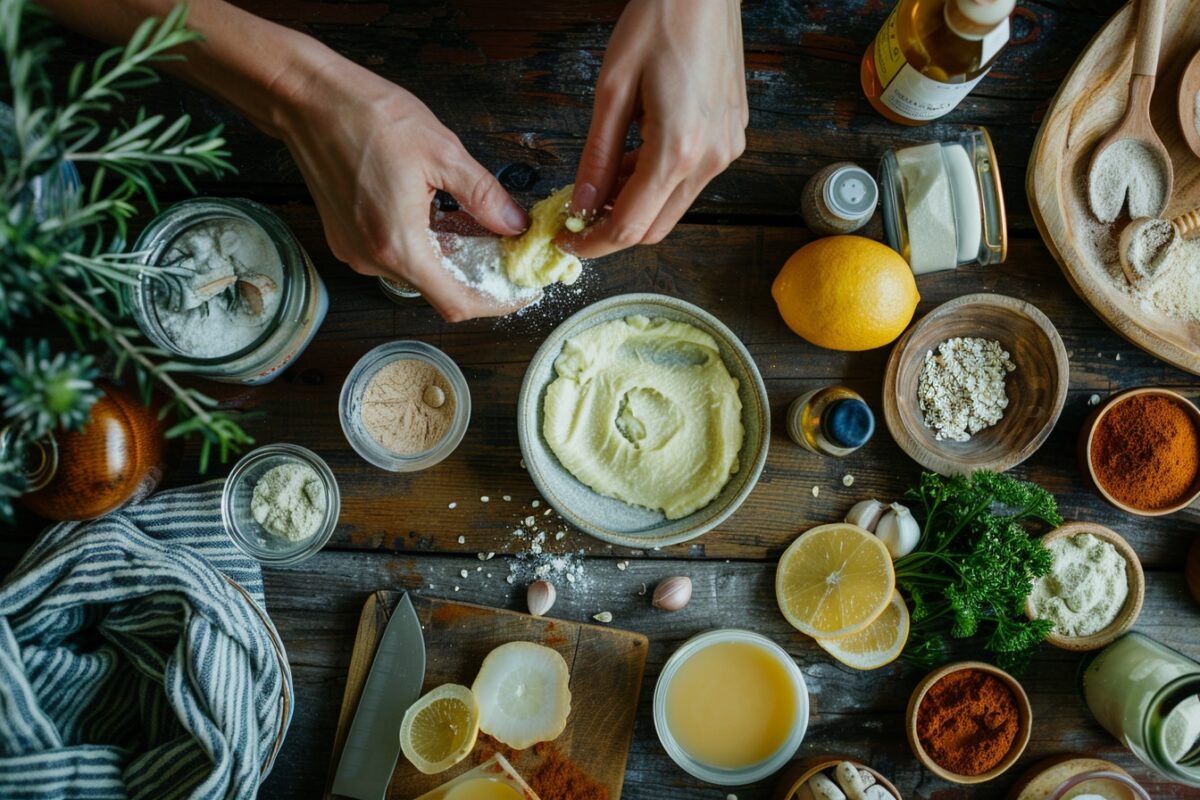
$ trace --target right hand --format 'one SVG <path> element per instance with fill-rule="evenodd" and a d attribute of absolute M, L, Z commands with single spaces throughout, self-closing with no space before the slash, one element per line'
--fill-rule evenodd
<path fill-rule="evenodd" d="M 430 204 L 436 190 L 447 191 L 482 225 L 498 235 L 519 235 L 528 225 L 528 216 L 489 172 L 471 157 L 457 137 L 415 96 L 383 78 L 331 52 L 323 62 L 306 71 L 308 77 L 280 90 L 281 108 L 273 115 L 275 132 L 286 144 L 307 183 L 321 217 L 327 242 L 333 254 L 361 274 L 399 278 L 415 286 L 446 320 L 456 322 L 476 317 L 502 315 L 514 311 L 456 280 L 441 264 L 428 235 Z"/>

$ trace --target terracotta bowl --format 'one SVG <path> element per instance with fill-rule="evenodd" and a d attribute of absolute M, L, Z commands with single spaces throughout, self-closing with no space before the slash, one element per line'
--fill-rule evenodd
<path fill-rule="evenodd" d="M 1174 504 L 1156 509 L 1144 509 L 1126 504 L 1112 496 L 1098 480 L 1092 465 L 1092 449 L 1095 432 L 1104 416 L 1121 401 L 1139 395 L 1157 395 L 1167 397 L 1179 403 L 1200 430 L 1200 409 L 1188 399 L 1173 391 L 1152 387 L 1141 387 L 1118 392 L 1110 396 L 1088 415 L 1081 430 L 1078 445 L 1078 454 L 1081 472 L 1093 489 L 1111 505 L 1129 514 L 1151 517 L 1172 514 L 1192 505 L 1200 496 L 1200 473 L 1184 497 Z"/>
<path fill-rule="evenodd" d="M 1044 545 L 1055 539 L 1088 533 L 1113 545 L 1126 561 L 1129 593 L 1123 608 L 1111 624 L 1094 634 L 1078 637 L 1060 635 L 1052 632 L 1045 637 L 1047 642 L 1062 649 L 1079 652 L 1101 649 L 1129 630 L 1137 620 L 1143 605 L 1145 586 L 1144 572 L 1136 552 L 1120 535 L 1108 528 L 1097 524 L 1084 522 L 1070 522 L 1041 537 Z M 1024 612 L 1029 619 L 1035 619 L 1028 600 Z"/>
<path fill-rule="evenodd" d="M 772 796 L 773 800 L 794 800 L 797 791 L 818 772 L 831 772 L 840 762 L 849 761 L 874 776 L 877 783 L 887 789 L 898 800 L 904 800 L 891 782 L 876 770 L 852 758 L 828 755 L 809 757 L 794 762 L 783 772 Z"/>
<path fill-rule="evenodd" d="M 1030 738 L 1032 723 L 1032 712 L 1028 697 L 1020 683 L 1005 671 L 984 662 L 966 661 L 946 665 L 928 674 L 916 687 L 909 700 L 906 715 L 906 727 L 910 748 L 923 766 L 935 775 L 947 781 L 959 784 L 977 784 L 989 781 L 1004 773 L 1016 763 L 1024 752 Z M 933 685 L 949 674 L 966 669 L 976 669 L 993 675 L 1001 680 L 1012 690 L 1020 715 L 1018 732 L 1010 750 L 992 770 L 976 775 L 962 775 L 947 770 L 935 762 L 924 749 L 917 734 L 917 711 L 926 694 Z"/>
<path fill-rule="evenodd" d="M 1005 295 L 973 294 L 957 298 L 934 309 L 910 328 L 895 345 L 888 361 L 884 381 L 884 415 L 889 432 L 906 453 L 925 468 L 947 475 L 966 474 L 983 469 L 1002 472 L 1024 461 L 1042 445 L 1051 432 L 1063 408 L 1069 381 L 1068 357 L 1062 339 L 1049 319 L 1032 304 Z M 949 338 L 976 337 L 998 341 L 1017 368 L 1007 376 L 1006 391 L 1009 403 L 1001 421 L 975 434 L 966 442 L 935 439 L 935 431 L 926 425 L 918 400 L 918 384 L 927 353 Z"/>

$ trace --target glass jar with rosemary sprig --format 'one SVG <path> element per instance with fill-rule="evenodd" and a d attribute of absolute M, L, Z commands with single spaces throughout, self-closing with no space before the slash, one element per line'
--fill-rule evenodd
<path fill-rule="evenodd" d="M 151 341 L 186 364 L 192 372 L 220 381 L 253 384 L 271 381 L 306 348 L 324 318 L 328 305 L 328 294 L 309 257 L 282 220 L 262 205 L 243 199 L 197 198 L 168 207 L 145 228 L 134 247 L 147 267 L 139 282 L 127 291 L 135 321 Z"/>

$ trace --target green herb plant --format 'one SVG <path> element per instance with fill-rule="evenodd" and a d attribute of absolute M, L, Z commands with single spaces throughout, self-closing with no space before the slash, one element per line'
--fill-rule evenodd
<path fill-rule="evenodd" d="M 106 51 L 93 62 L 76 64 L 64 87 L 53 86 L 46 68 L 62 43 L 52 35 L 49 16 L 29 0 L 0 0 L 0 98 L 10 109 L 0 105 L 0 411 L 0 425 L 15 433 L 0 454 L 0 516 L 11 519 L 12 500 L 24 490 L 21 466 L 23 445 L 58 430 L 80 428 L 101 391 L 96 384 L 100 374 L 90 348 L 106 349 L 114 355 L 113 378 L 130 373 L 147 403 L 155 386 L 165 395 L 162 416 L 174 413 L 176 421 L 166 436 L 200 435 L 202 470 L 214 448 L 223 460 L 251 440 L 232 415 L 217 408 L 215 400 L 177 381 L 176 374 L 189 368 L 146 342 L 128 317 L 121 289 L 143 280 L 142 253 L 120 251 L 139 198 L 157 212 L 156 186 L 173 177 L 193 192 L 192 175 L 219 175 L 231 169 L 219 128 L 193 135 L 188 115 L 171 120 L 139 110 L 121 120 L 128 93 L 157 81 L 152 65 L 182 58 L 172 51 L 199 38 L 186 28 L 187 6 L 179 5 L 162 20 L 146 20 L 124 46 Z M 3 332 L 28 328 L 35 317 L 57 319 L 74 344 L 73 350 L 55 352 L 46 338 L 6 343 Z M 85 183 L 70 185 L 80 166 L 91 175 Z"/>
<path fill-rule="evenodd" d="M 912 622 L 904 659 L 928 667 L 946 660 L 950 640 L 987 635 L 983 645 L 1000 667 L 1022 672 L 1035 648 L 1043 641 L 1052 624 L 1045 620 L 1030 621 L 1024 617 L 1024 605 L 1036 579 L 1048 573 L 1052 565 L 1050 552 L 1024 528 L 1033 522 L 1055 527 L 1062 522 L 1054 497 L 1040 486 L 984 470 L 969 476 L 945 477 L 927 472 L 906 494 L 923 529 L 916 550 L 894 562 L 897 584 L 909 601 Z"/>

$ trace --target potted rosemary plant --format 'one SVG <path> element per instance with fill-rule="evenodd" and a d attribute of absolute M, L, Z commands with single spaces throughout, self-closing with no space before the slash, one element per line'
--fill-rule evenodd
<path fill-rule="evenodd" d="M 128 220 L 137 213 L 139 201 L 157 211 L 155 187 L 173 178 L 192 191 L 191 176 L 217 176 L 231 169 L 220 128 L 192 134 L 187 115 L 172 120 L 140 110 L 125 114 L 126 94 L 155 81 L 154 64 L 179 57 L 172 50 L 198 37 L 186 27 L 186 6 L 180 5 L 162 20 L 147 20 L 124 47 L 107 51 L 91 63 L 77 63 L 64 86 L 54 86 L 46 67 L 60 46 L 47 15 L 29 0 L 0 0 L 0 166 L 0 430 L 0 516 L 12 518 L 12 500 L 26 490 L 24 463 L 27 447 L 58 432 L 82 427 L 101 392 L 95 350 L 112 354 L 111 377 L 133 379 L 147 404 L 155 388 L 165 399 L 160 413 L 175 415 L 166 437 L 195 435 L 201 438 L 200 462 L 204 470 L 214 449 L 222 460 L 252 441 L 234 417 L 201 392 L 175 380 L 184 367 L 145 341 L 128 319 L 120 287 L 141 280 L 140 253 L 123 251 Z M 49 339 L 22 335 L 41 320 L 57 320 L 74 347 L 56 350 Z"/>

